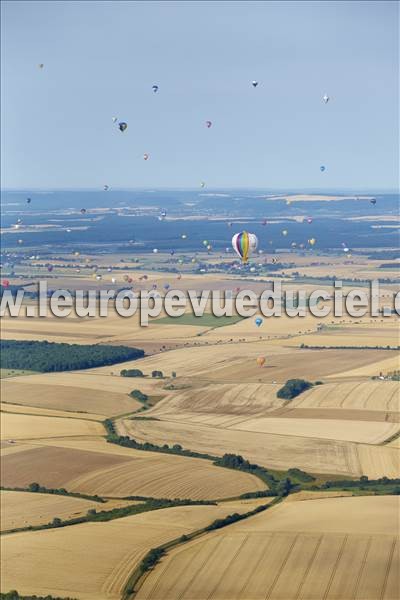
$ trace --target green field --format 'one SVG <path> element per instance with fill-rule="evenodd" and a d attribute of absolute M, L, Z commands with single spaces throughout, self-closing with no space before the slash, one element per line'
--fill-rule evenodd
<path fill-rule="evenodd" d="M 31 375 L 37 373 L 37 371 L 29 370 L 17 369 L 13 369 L 1 368 L 0 371 L 0 377 L 1 379 L 25 375 Z"/>
<path fill-rule="evenodd" d="M 155 321 L 156 324 L 177 325 L 190 325 L 211 328 L 221 327 L 234 324 L 242 320 L 244 317 L 236 315 L 229 317 L 227 316 L 217 317 L 210 313 L 197 317 L 193 314 L 187 313 L 179 317 L 164 317 Z"/>

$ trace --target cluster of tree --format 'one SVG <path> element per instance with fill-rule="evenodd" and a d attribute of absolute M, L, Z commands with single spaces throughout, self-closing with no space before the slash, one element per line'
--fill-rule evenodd
<path fill-rule="evenodd" d="M 151 374 L 152 378 L 160 378 L 160 379 L 164 378 L 163 372 L 158 370 L 153 370 Z"/>
<path fill-rule="evenodd" d="M 237 455 L 228 453 L 219 458 L 214 461 L 214 465 L 248 472 L 262 479 L 269 487 L 269 491 L 276 491 L 277 486 L 279 481 L 270 471 L 265 468 L 253 463 L 251 463 L 240 455 Z"/>
<path fill-rule="evenodd" d="M 184 449 L 181 445 L 175 443 L 172 447 L 165 444 L 161 446 L 148 442 L 141 443 L 128 436 L 119 436 L 109 432 L 106 438 L 107 442 L 117 444 L 122 446 L 140 450 L 164 453 L 181 455 L 189 457 L 202 458 L 215 461 L 217 457 L 204 453 L 200 453 L 193 451 Z"/>
<path fill-rule="evenodd" d="M 143 372 L 139 369 L 124 369 L 120 371 L 120 375 L 123 377 L 144 377 L 144 376 Z"/>
<path fill-rule="evenodd" d="M 136 389 L 130 392 L 130 396 L 135 399 L 144 404 L 146 404 L 148 400 L 148 395 L 144 393 L 143 393 L 139 390 Z"/>
<path fill-rule="evenodd" d="M 24 492 L 28 491 L 34 493 L 41 493 L 53 495 L 58 495 L 75 497 L 90 500 L 101 503 L 106 501 L 96 495 L 90 495 L 77 492 L 70 492 L 63 488 L 47 488 L 43 486 L 36 482 L 31 482 L 27 488 L 12 487 L 0 487 L 1 490 L 16 491 L 20 491 Z"/>
<path fill-rule="evenodd" d="M 257 507 L 253 510 L 249 512 L 240 514 L 238 513 L 234 513 L 226 517 L 221 519 L 217 519 L 205 528 L 205 531 L 209 531 L 221 528 L 229 525 L 233 523 L 247 518 L 251 516 L 264 511 L 274 504 L 272 503 L 269 505 L 261 505 Z"/>
<path fill-rule="evenodd" d="M 292 477 L 296 479 L 298 481 L 303 483 L 307 483 L 313 481 L 315 481 L 315 477 L 304 471 L 298 468 L 291 468 L 287 470 L 287 474 Z"/>
<path fill-rule="evenodd" d="M 142 573 L 143 573 L 149 570 L 159 562 L 161 558 L 165 553 L 165 550 L 160 547 L 158 548 L 154 548 L 149 551 L 142 560 L 140 564 L 140 569 Z"/>
<path fill-rule="evenodd" d="M 303 392 L 312 387 L 312 383 L 302 379 L 291 379 L 286 382 L 284 386 L 277 391 L 277 397 L 283 399 L 290 400 L 294 398 Z"/>
<path fill-rule="evenodd" d="M 318 489 L 343 488 L 363 488 L 367 489 L 379 486 L 390 487 L 394 487 L 400 489 L 400 478 L 391 479 L 385 476 L 381 478 L 377 479 L 369 479 L 368 476 L 362 476 L 357 480 L 341 480 L 327 481 L 320 485 Z"/>
<path fill-rule="evenodd" d="M 1 360 L 1 367 L 11 369 L 24 369 L 43 372 L 65 371 L 103 366 L 144 357 L 144 350 L 122 346 L 97 345 L 85 345 L 49 342 L 45 341 L 34 341 L 2 340 L 0 344 Z"/>
<path fill-rule="evenodd" d="M 70 597 L 60 598 L 62 597 L 55 597 L 51 595 L 46 595 L 45 597 L 41 596 L 33 595 L 25 596 L 27 595 L 20 595 L 17 590 L 13 590 L 5 593 L 0 593 L 0 600 L 77 600 Z"/>

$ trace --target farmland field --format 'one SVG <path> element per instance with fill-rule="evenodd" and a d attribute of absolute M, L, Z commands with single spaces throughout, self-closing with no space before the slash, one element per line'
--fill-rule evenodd
<path fill-rule="evenodd" d="M 102 425 L 93 421 L 71 418 L 48 417 L 39 415 L 31 415 L 7 413 L 2 412 L 1 415 L 1 433 L 2 439 L 8 438 L 19 439 L 31 439 L 45 437 L 57 437 L 79 435 L 100 435 L 104 433 L 104 429 Z"/>
<path fill-rule="evenodd" d="M 189 506 L 164 509 L 132 516 L 105 523 L 87 523 L 64 528 L 41 531 L 16 533 L 2 537 L 2 552 L 4 559 L 1 587 L 2 591 L 18 588 L 19 593 L 61 596 L 69 596 L 85 600 L 94 600 L 119 599 L 123 588 L 134 567 L 145 553 L 151 548 L 207 525 L 214 520 L 234 511 L 245 512 L 249 510 L 249 503 L 241 503 L 213 506 Z M 25 554 L 23 564 L 20 560 L 21 553 Z M 52 569 L 48 568 L 50 562 Z"/>
<path fill-rule="evenodd" d="M 266 598 L 285 600 L 295 598 L 307 600 L 360 598 L 394 600 L 399 596 L 398 570 L 399 566 L 398 510 L 400 505 L 395 497 L 374 498 L 333 498 L 306 500 L 299 502 L 286 502 L 268 511 L 208 536 L 172 550 L 169 554 L 145 580 L 137 596 L 141 600 L 173 600 L 177 598 L 206 598 L 232 600 L 247 599 L 260 600 Z"/>
<path fill-rule="evenodd" d="M 178 443 L 187 448 L 218 455 L 222 455 L 226 452 L 241 454 L 252 462 L 279 470 L 294 467 L 313 472 L 355 476 L 366 475 L 372 478 L 385 476 L 398 478 L 400 467 L 398 450 L 394 448 L 326 439 L 321 439 L 289 435 L 275 435 L 270 433 L 248 432 L 197 423 L 167 419 L 153 422 L 124 420 L 119 426 L 120 433 L 124 435 L 128 432 L 136 439 L 142 441 L 152 441 L 160 444 L 169 443 Z"/>
<path fill-rule="evenodd" d="M 2 490 L 0 494 L 2 515 L 1 530 L 6 530 L 25 527 L 29 525 L 40 525 L 51 522 L 55 516 L 64 520 L 83 515 L 90 509 L 99 507 L 98 503 L 88 500 L 78 498 L 37 493 L 6 491 Z M 106 504 L 101 507 L 105 509 Z"/>
<path fill-rule="evenodd" d="M 44 445 L 3 456 L 2 461 L 3 484 L 7 487 L 24 487 L 35 481 L 47 487 L 64 487 L 70 491 L 108 496 L 121 497 L 134 495 L 156 497 L 206 499 L 236 496 L 246 492 L 265 489 L 265 485 L 258 478 L 246 473 L 238 473 L 212 465 L 211 461 L 138 451 L 109 444 L 100 439 L 89 442 L 82 440 L 60 442 L 55 441 L 50 445 Z"/>

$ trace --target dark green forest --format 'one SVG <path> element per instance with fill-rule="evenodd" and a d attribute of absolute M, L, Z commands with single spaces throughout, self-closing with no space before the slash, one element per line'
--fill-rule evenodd
<path fill-rule="evenodd" d="M 53 372 L 83 369 L 115 364 L 125 361 L 138 359 L 144 357 L 144 350 L 122 346 L 98 345 L 84 345 L 38 341 L 1 340 L 0 344 L 1 368 L 10 369 L 23 369 L 41 372 Z"/>

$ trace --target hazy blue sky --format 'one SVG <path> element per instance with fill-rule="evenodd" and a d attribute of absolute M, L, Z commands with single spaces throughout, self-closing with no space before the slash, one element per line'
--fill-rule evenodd
<path fill-rule="evenodd" d="M 203 179 L 209 187 L 393 188 L 398 186 L 398 3 L 389 1 L 241 2 L 77 2 L 31 1 L 2 2 L 3 45 L 2 50 L 2 187 L 42 188 L 114 186 L 121 187 L 197 187 Z M 112 122 L 114 114 L 128 123 L 128 130 L 121 134 Z M 326 106 L 321 100 L 325 92 L 332 98 Z M 251 80 L 260 80 L 259 88 L 253 89 Z M 159 84 L 159 93 L 153 94 L 151 85 Z M 212 129 L 205 128 L 205 120 L 213 121 Z M 143 153 L 150 153 L 149 161 L 142 160 Z M 320 165 L 326 165 L 325 173 L 320 172 Z"/>

